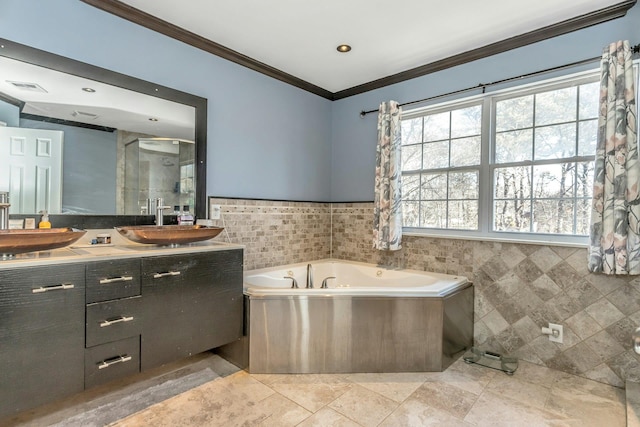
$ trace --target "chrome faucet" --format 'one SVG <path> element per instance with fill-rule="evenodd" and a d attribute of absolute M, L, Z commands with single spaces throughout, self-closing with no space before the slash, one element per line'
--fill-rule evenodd
<path fill-rule="evenodd" d="M 313 269 L 311 264 L 308 264 L 307 268 L 306 287 L 307 288 L 311 289 L 314 287 L 313 284 Z"/>
<path fill-rule="evenodd" d="M 9 229 L 9 206 L 10 208 L 9 199 L 9 192 L 0 192 L 0 229 Z"/>
<path fill-rule="evenodd" d="M 164 202 L 163 198 L 156 198 L 158 199 L 154 199 L 155 203 L 155 222 L 157 226 L 162 226 L 163 224 L 163 214 L 165 209 L 169 209 L 172 207 L 168 206 L 164 206 Z"/>

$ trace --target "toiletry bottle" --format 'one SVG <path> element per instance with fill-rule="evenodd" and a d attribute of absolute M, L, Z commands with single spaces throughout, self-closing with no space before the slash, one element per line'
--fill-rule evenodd
<path fill-rule="evenodd" d="M 189 212 L 189 205 L 185 205 L 184 204 L 182 213 L 179 216 L 179 224 L 184 225 L 193 225 L 194 223 L 194 219 L 193 215 Z"/>
<path fill-rule="evenodd" d="M 51 223 L 50 223 L 47 211 L 45 210 L 46 211 L 41 211 L 42 215 L 41 221 L 39 222 L 38 227 L 39 228 L 43 229 L 46 228 L 51 228 Z"/>

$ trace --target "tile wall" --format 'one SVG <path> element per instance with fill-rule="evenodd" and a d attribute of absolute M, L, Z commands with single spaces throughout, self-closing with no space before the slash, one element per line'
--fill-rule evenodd
<path fill-rule="evenodd" d="M 228 238 L 230 242 L 245 245 L 244 260 L 244 270 L 250 270 L 326 258 L 330 258 L 331 238 L 331 216 L 329 203 L 295 202 L 213 198 L 209 203 L 221 205 L 221 220 L 216 221 L 218 226 L 224 226 L 228 235 L 224 231 L 215 239 L 224 241 Z"/>
<path fill-rule="evenodd" d="M 555 246 L 504 243 L 404 236 L 402 250 L 395 252 L 381 252 L 372 249 L 371 234 L 373 203 L 320 203 L 214 199 L 212 203 L 220 204 L 230 241 L 246 245 L 245 270 L 331 257 L 335 258 L 468 276 L 475 284 L 475 317 L 474 338 L 476 346 L 504 354 L 511 354 L 528 361 L 616 386 L 623 386 L 625 378 L 640 382 L 640 358 L 632 351 L 631 334 L 640 323 L 640 277 L 612 277 L 588 273 L 586 266 L 586 249 Z M 564 344 L 555 344 L 541 334 L 541 327 L 550 322 L 564 325 Z M 217 239 L 227 240 L 223 232 Z"/>

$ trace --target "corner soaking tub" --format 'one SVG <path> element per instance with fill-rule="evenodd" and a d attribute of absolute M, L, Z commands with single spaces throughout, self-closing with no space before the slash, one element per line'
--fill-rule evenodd
<path fill-rule="evenodd" d="M 473 328 L 473 289 L 466 277 L 409 270 L 392 270 L 369 264 L 331 260 L 324 260 L 245 272 L 244 289 L 247 306 L 249 369 L 252 373 L 327 373 L 441 371 L 453 361 L 456 354 L 472 346 Z M 306 288 L 308 267 L 310 263 L 314 288 Z M 326 281 L 328 288 L 321 288 L 323 281 L 329 277 L 335 277 Z M 295 279 L 300 288 L 292 288 Z"/>

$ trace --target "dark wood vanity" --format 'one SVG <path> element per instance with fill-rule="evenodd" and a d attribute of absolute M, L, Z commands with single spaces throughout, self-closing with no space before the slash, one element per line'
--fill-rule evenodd
<path fill-rule="evenodd" d="M 242 336 L 243 319 L 242 272 L 243 250 L 238 246 L 227 249 L 185 253 L 147 254 L 102 260 L 87 259 L 55 265 L 0 266 L 0 419 L 79 392 L 85 389 L 229 343 Z"/>

